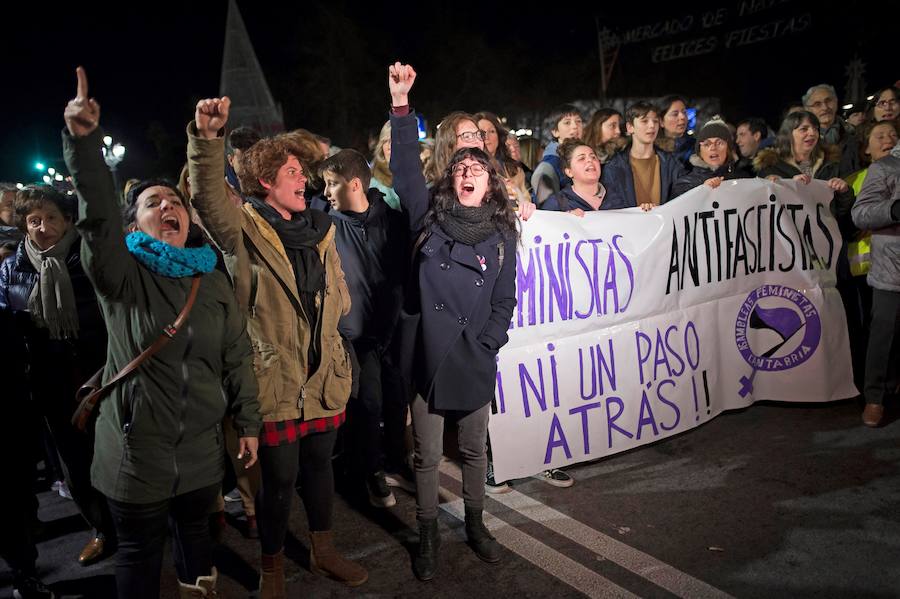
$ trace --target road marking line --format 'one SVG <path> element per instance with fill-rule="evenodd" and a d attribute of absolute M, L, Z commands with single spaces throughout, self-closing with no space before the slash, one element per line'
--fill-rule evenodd
<path fill-rule="evenodd" d="M 680 597 L 692 599 L 733 599 L 730 595 L 618 540 L 608 536 L 520 492 L 513 490 L 507 493 L 491 495 L 490 497 L 513 510 L 634 573 L 660 587 Z M 461 470 L 457 464 L 444 459 L 440 465 L 439 471 L 461 482 Z"/>
<path fill-rule="evenodd" d="M 612 598 L 635 599 L 639 597 L 590 569 L 485 511 L 483 515 L 484 523 L 500 544 L 588 597 L 600 599 Z M 440 508 L 458 519 L 464 520 L 464 504 L 461 498 L 442 488 L 441 494 L 451 501 L 440 504 Z"/>

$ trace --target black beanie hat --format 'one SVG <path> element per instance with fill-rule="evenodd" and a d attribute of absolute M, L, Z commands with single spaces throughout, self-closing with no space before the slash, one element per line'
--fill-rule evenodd
<path fill-rule="evenodd" d="M 697 140 L 700 142 L 712 138 L 719 138 L 726 141 L 731 145 L 733 135 L 726 123 L 722 120 L 720 116 L 716 115 L 706 122 L 697 134 Z"/>

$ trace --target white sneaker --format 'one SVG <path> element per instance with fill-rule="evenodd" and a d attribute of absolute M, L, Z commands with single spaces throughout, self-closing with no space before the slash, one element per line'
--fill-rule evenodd
<path fill-rule="evenodd" d="M 396 505 L 396 498 L 390 490 L 384 472 L 379 471 L 369 478 L 366 485 L 370 504 L 375 507 L 382 508 L 392 507 Z"/>
<path fill-rule="evenodd" d="M 54 482 L 51 486 L 52 490 L 56 491 L 60 496 L 66 499 L 72 500 L 73 498 L 72 494 L 64 480 Z"/>
<path fill-rule="evenodd" d="M 236 488 L 231 491 L 223 496 L 224 501 L 227 503 L 232 503 L 241 502 L 242 500 L 239 490 Z"/>
<path fill-rule="evenodd" d="M 553 486 L 561 488 L 567 488 L 573 486 L 575 481 L 565 472 L 559 469 L 549 469 L 532 476 L 535 478 L 541 480 Z"/>
<path fill-rule="evenodd" d="M 492 462 L 488 462 L 485 484 L 485 491 L 490 494 L 501 494 L 506 493 L 512 490 L 510 486 L 505 482 L 499 483 L 495 482 L 493 466 Z"/>
<path fill-rule="evenodd" d="M 384 472 L 384 480 L 389 487 L 393 487 L 400 488 L 409 493 L 416 493 L 415 477 L 414 472 L 405 465 L 397 472 Z"/>

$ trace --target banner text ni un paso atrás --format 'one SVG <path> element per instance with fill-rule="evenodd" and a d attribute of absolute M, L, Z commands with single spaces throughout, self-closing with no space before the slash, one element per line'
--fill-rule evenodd
<path fill-rule="evenodd" d="M 637 209 L 591 213 L 582 218 L 563 213 L 540 212 L 524 224 L 517 262 L 517 304 L 510 328 L 510 341 L 499 353 L 496 397 L 489 429 L 495 475 L 498 482 L 605 456 L 674 435 L 704 423 L 725 410 L 743 408 L 757 400 L 819 402 L 855 396 L 852 379 L 845 318 L 834 275 L 842 238 L 829 209 L 832 193 L 823 183 L 775 182 L 753 179 L 725 182 L 717 190 L 702 186 L 646 214 Z"/>

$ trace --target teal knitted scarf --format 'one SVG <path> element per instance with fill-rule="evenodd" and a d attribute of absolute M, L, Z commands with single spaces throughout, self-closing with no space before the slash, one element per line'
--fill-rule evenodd
<path fill-rule="evenodd" d="M 208 244 L 194 248 L 179 248 L 158 240 L 139 230 L 126 235 L 126 244 L 129 251 L 137 260 L 154 273 L 173 278 L 180 278 L 202 273 L 209 273 L 215 268 L 217 260 L 215 253 Z"/>

